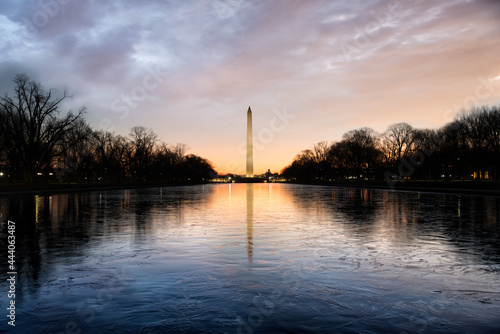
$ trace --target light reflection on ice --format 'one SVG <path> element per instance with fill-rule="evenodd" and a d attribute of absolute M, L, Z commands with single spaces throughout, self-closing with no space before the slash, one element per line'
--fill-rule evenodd
<path fill-rule="evenodd" d="M 499 331 L 500 291 L 499 198 L 272 184 L 218 185 L 124 190 L 0 198 L 1 216 L 18 222 L 19 298 L 19 332 L 63 332 L 68 323 L 74 323 L 84 332 L 198 332 L 364 332 L 429 333 L 462 332 L 493 333 Z"/>

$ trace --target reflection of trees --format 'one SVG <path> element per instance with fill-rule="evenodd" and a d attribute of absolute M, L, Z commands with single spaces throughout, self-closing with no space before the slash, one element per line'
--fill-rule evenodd
<path fill-rule="evenodd" d="M 144 241 L 146 234 L 150 233 L 151 221 L 151 211 L 154 204 L 151 197 L 151 191 L 140 190 L 137 194 L 137 197 L 135 201 L 133 201 L 135 205 L 134 211 L 135 217 L 135 238 L 137 244 Z"/>
<path fill-rule="evenodd" d="M 381 216 L 387 221 L 392 222 L 397 225 L 404 226 L 419 221 L 419 212 L 420 194 L 415 192 L 405 193 L 402 192 L 398 193 L 383 191 L 381 194 L 382 205 L 380 211 Z"/>
<path fill-rule="evenodd" d="M 373 190 L 350 188 L 339 188 L 337 192 L 332 193 L 332 201 L 336 207 L 337 210 L 342 213 L 346 220 L 351 223 L 363 224 L 368 223 L 373 223 L 378 209 L 377 204 L 375 203 Z"/>
<path fill-rule="evenodd" d="M 132 230 L 136 231 L 137 242 L 142 241 L 153 231 L 151 224 L 154 216 L 160 215 L 168 217 L 160 223 L 167 225 L 184 221 L 180 219 L 185 211 L 194 210 L 201 205 L 205 205 L 211 196 L 212 187 L 204 187 L 201 193 L 199 187 L 175 187 L 162 189 L 161 197 L 159 188 L 149 189 L 116 190 L 112 191 L 72 193 L 44 196 L 20 196 L 0 199 L 0 211 L 2 215 L 0 237 L 7 241 L 7 219 L 16 222 L 16 263 L 19 275 L 18 291 L 27 288 L 30 293 L 36 292 L 40 282 L 47 280 L 47 276 L 54 274 L 54 266 L 74 263 L 74 259 L 85 256 L 89 250 L 103 243 L 112 243 L 113 239 Z M 3 259 L 7 259 L 7 247 L 1 247 L 0 254 Z M 2 271 L 7 272 L 7 262 L 3 260 Z"/>
<path fill-rule="evenodd" d="M 307 214 L 316 216 L 318 220 L 330 218 L 335 229 L 341 228 L 352 236 L 374 240 L 381 238 L 395 244 L 402 242 L 419 246 L 428 239 L 431 243 L 436 242 L 454 246 L 459 256 L 464 249 L 474 255 L 477 262 L 498 263 L 500 259 L 500 198 L 475 196 L 465 196 L 409 192 L 396 192 L 349 188 L 335 188 L 312 186 L 294 186 L 290 192 L 290 199 L 299 210 Z"/>
<path fill-rule="evenodd" d="M 468 196 L 406 192 L 383 192 L 383 204 L 380 211 L 378 224 L 383 225 L 383 229 L 387 234 L 391 233 L 394 240 L 406 240 L 411 243 L 415 238 L 417 243 L 428 238 L 432 244 L 436 240 L 442 240 L 456 248 L 459 257 L 465 249 L 468 256 L 473 255 L 478 262 L 497 263 L 500 259 L 500 246 L 498 242 L 500 235 L 500 199 L 492 197 Z"/>
<path fill-rule="evenodd" d="M 330 203 L 331 199 L 328 193 L 323 190 L 328 188 L 321 187 L 311 186 L 291 185 L 291 191 L 289 191 L 290 199 L 294 206 L 302 211 L 312 214 L 321 215 L 325 215 L 332 210 Z"/>
<path fill-rule="evenodd" d="M 442 233 L 446 238 L 460 250 L 467 249 L 469 254 L 473 254 L 480 258 L 488 264 L 498 264 L 500 261 L 500 228 L 500 198 L 490 197 L 466 196 L 455 196 L 443 195 L 443 206 L 448 209 L 449 214 L 444 218 L 445 220 L 441 225 Z"/>
<path fill-rule="evenodd" d="M 3 215 L 2 219 L 1 234 L 2 240 L 7 240 L 7 234 L 6 219 L 16 222 L 15 236 L 16 243 L 15 264 L 18 275 L 18 282 L 16 286 L 17 291 L 22 291 L 27 286 L 31 289 L 34 287 L 23 283 L 26 282 L 36 282 L 41 278 L 43 269 L 47 272 L 51 269 L 41 267 L 42 259 L 41 249 L 40 245 L 45 242 L 41 238 L 36 221 L 36 211 L 35 198 L 31 197 L 29 201 L 22 201 L 19 196 L 18 197 L 5 198 L 0 200 Z M 7 247 L 1 247 L 0 252 L 2 258 L 7 259 Z M 7 261 L 2 261 L 2 272 L 11 271 L 7 269 Z M 21 219 L 22 214 L 25 218 Z"/>
<path fill-rule="evenodd" d="M 351 188 L 337 188 L 310 186 L 297 186 L 290 192 L 291 199 L 295 206 L 311 214 L 328 216 L 333 218 L 333 221 L 343 221 L 351 223 L 370 223 L 374 221 L 377 214 L 378 206 L 374 190 Z"/>

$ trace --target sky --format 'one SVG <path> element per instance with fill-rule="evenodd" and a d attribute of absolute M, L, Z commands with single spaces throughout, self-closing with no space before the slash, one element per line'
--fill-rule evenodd
<path fill-rule="evenodd" d="M 72 0 L 16 0 L 2 2 L 0 9 L 0 94 L 11 93 L 13 77 L 18 73 L 26 73 L 45 87 L 68 91 L 71 97 L 65 100 L 60 112 L 87 107 L 86 118 L 92 127 L 127 136 L 133 126 L 141 125 L 154 130 L 162 141 L 172 145 L 183 143 L 189 147 L 189 152 L 211 160 L 219 173 L 245 173 L 246 112 L 250 105 L 253 113 L 254 153 L 255 173 L 278 172 L 292 161 L 296 154 L 320 141 L 334 142 L 340 140 L 346 131 L 368 126 L 382 134 L 393 123 L 406 122 L 417 128 L 438 128 L 451 121 L 460 110 L 475 105 L 500 105 L 500 2 L 491 0 L 434 1 L 430 0 L 333 1 L 329 0 L 126 0 L 122 1 Z"/>

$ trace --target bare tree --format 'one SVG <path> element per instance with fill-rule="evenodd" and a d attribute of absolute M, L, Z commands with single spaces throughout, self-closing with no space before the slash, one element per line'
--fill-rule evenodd
<path fill-rule="evenodd" d="M 482 179 L 500 179 L 500 106 L 481 106 L 462 111 L 455 120 L 436 130 L 424 129 L 414 129 L 407 122 L 390 125 L 382 138 L 369 128 L 356 129 L 345 133 L 341 141 L 333 143 L 328 150 L 328 158 L 329 166 L 327 170 L 328 179 L 342 180 L 358 177 L 368 170 L 373 177 L 384 175 L 387 181 L 395 179 L 396 175 L 386 169 L 398 169 L 399 179 L 410 176 L 414 179 L 465 179 L 469 178 Z M 321 175 L 320 163 L 324 160 L 325 142 L 319 142 L 310 150 L 303 151 L 295 157 L 292 163 L 282 170 L 283 175 L 290 180 L 306 180 Z"/>
<path fill-rule="evenodd" d="M 113 136 L 110 147 L 110 158 L 108 170 L 110 182 L 124 181 L 127 176 L 130 176 L 130 158 L 133 151 L 132 146 L 129 141 L 124 137 L 119 135 L 117 136 Z"/>
<path fill-rule="evenodd" d="M 80 181 L 87 182 L 91 179 L 90 170 L 90 166 L 94 160 L 92 142 L 92 136 L 93 132 L 89 125 L 82 119 L 80 119 L 75 122 L 75 127 L 64 133 L 58 144 L 56 152 L 60 152 L 58 156 L 58 162 L 52 167 L 57 168 L 62 167 L 66 169 L 69 183 L 73 174 L 77 177 L 80 177 Z M 61 181 L 60 174 L 58 175 L 59 181 Z"/>
<path fill-rule="evenodd" d="M 330 145 L 325 141 L 323 141 L 314 145 L 312 151 L 314 163 L 320 164 L 324 163 L 328 161 L 328 154 Z"/>
<path fill-rule="evenodd" d="M 489 151 L 490 151 L 491 159 L 493 167 L 493 178 L 499 181 L 500 177 L 500 106 L 495 106 L 490 108 L 485 113 L 486 134 L 485 135 Z"/>
<path fill-rule="evenodd" d="M 458 122 L 464 135 L 467 139 L 469 148 L 474 152 L 478 153 L 482 151 L 487 146 L 486 137 L 486 131 L 487 127 L 485 114 L 488 112 L 486 108 L 483 112 L 482 108 L 474 107 L 469 111 L 464 110 L 466 109 L 462 109 L 459 115 L 456 119 Z"/>
<path fill-rule="evenodd" d="M 467 159 L 469 167 L 469 173 L 474 172 L 478 174 L 481 178 L 486 177 L 486 173 L 490 171 L 491 177 L 498 178 L 497 174 L 499 159 L 498 157 L 500 145 L 499 141 L 500 131 L 500 115 L 497 107 L 481 106 L 483 107 L 473 107 L 468 111 L 462 109 L 455 121 L 457 124 L 460 134 L 465 140 L 463 152 Z"/>
<path fill-rule="evenodd" d="M 136 126 L 131 129 L 130 135 L 132 150 L 130 158 L 130 164 L 132 171 L 139 180 L 145 181 L 146 173 L 152 166 L 154 148 L 158 137 L 154 131 L 143 126 Z"/>
<path fill-rule="evenodd" d="M 312 155 L 312 160 L 315 165 L 317 176 L 321 178 L 326 177 L 330 174 L 331 170 L 332 161 L 330 153 L 330 145 L 325 140 L 314 145 L 311 151 Z"/>
<path fill-rule="evenodd" d="M 332 167 L 335 171 L 335 178 L 340 178 L 342 179 L 348 176 L 348 171 L 351 167 L 352 161 L 352 157 L 350 156 L 350 152 L 346 141 L 339 141 L 341 142 L 336 142 L 331 145 L 329 152 L 330 158 L 332 162 Z"/>
<path fill-rule="evenodd" d="M 383 142 L 386 150 L 386 154 L 390 163 L 396 163 L 403 158 L 407 158 L 411 153 L 413 148 L 414 132 L 412 126 L 407 123 L 397 123 L 389 126 L 384 135 Z"/>
<path fill-rule="evenodd" d="M 347 152 L 345 152 L 351 161 L 352 167 L 356 172 L 357 176 L 365 172 L 370 175 L 370 168 L 372 168 L 379 158 L 381 153 L 378 148 L 379 144 L 379 140 L 378 137 L 373 129 L 365 127 L 347 132 L 343 135 L 343 139 L 342 141 Z"/>
<path fill-rule="evenodd" d="M 180 164 L 183 160 L 187 151 L 189 150 L 188 146 L 186 144 L 178 143 L 173 147 L 172 151 L 174 154 L 176 159 L 175 164 Z"/>
<path fill-rule="evenodd" d="M 94 131 L 92 137 L 92 141 L 94 158 L 95 168 L 97 171 L 97 177 L 98 181 L 115 181 L 120 179 L 120 176 L 123 176 L 122 170 L 122 159 L 118 158 L 115 156 L 118 149 L 117 144 L 120 143 L 117 136 L 110 132 L 100 130 L 102 131 Z"/>
<path fill-rule="evenodd" d="M 192 154 L 185 157 L 183 165 L 183 172 L 185 181 L 192 182 L 205 182 L 211 178 L 214 173 L 215 175 L 215 170 L 212 163 L 208 160 L 199 156 Z"/>
<path fill-rule="evenodd" d="M 13 79 L 15 96 L 11 97 L 7 95 L 0 97 L 0 121 L 1 143 L 12 167 L 22 171 L 25 182 L 32 182 L 36 171 L 49 166 L 53 158 L 61 154 L 63 148 L 68 149 L 77 145 L 78 137 L 62 146 L 60 142 L 66 134 L 81 126 L 85 107 L 81 108 L 78 113 L 74 114 L 70 111 L 65 115 L 59 118 L 59 106 L 68 96 L 65 90 L 62 95 L 56 98 L 56 89 L 44 90 L 40 83 L 32 80 L 25 74 L 19 74 Z"/>

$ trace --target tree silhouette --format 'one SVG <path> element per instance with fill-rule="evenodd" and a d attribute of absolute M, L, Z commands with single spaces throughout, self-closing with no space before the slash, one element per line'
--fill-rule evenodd
<path fill-rule="evenodd" d="M 498 106 L 482 106 L 464 110 L 451 122 L 436 130 L 426 129 L 415 129 L 407 123 L 391 124 L 381 137 L 369 128 L 362 128 L 350 131 L 344 134 L 341 141 L 332 144 L 325 151 L 325 142 L 316 143 L 311 150 L 302 150 L 292 162 L 281 171 L 283 177 L 289 180 L 310 181 L 334 180 L 339 181 L 363 178 L 370 179 L 388 180 L 388 176 L 401 180 L 403 175 L 406 179 L 435 180 L 442 179 L 455 180 L 480 179 L 500 179 L 500 110 Z M 399 178 L 390 170 L 399 172 Z"/>
<path fill-rule="evenodd" d="M 191 154 L 186 156 L 183 163 L 184 167 L 184 171 L 186 180 L 184 181 L 196 182 L 198 183 L 210 179 L 215 172 L 215 171 L 211 162 L 204 158 L 200 157 L 196 155 Z"/>
<path fill-rule="evenodd" d="M 384 136 L 383 141 L 386 149 L 386 153 L 390 162 L 394 163 L 398 163 L 402 158 L 407 158 L 410 154 L 412 150 L 412 146 L 414 137 L 414 132 L 412 126 L 407 123 L 398 123 L 389 126 Z"/>
<path fill-rule="evenodd" d="M 40 83 L 33 81 L 25 74 L 18 74 L 14 79 L 14 98 L 7 95 L 0 97 L 0 141 L 16 176 L 18 167 L 22 172 L 24 182 L 32 182 L 36 171 L 50 165 L 53 158 L 64 154 L 64 152 L 77 145 L 87 134 L 86 132 L 78 132 L 77 129 L 84 126 L 83 115 L 86 107 L 81 108 L 78 113 L 74 114 L 70 111 L 65 115 L 59 118 L 59 106 L 68 96 L 65 91 L 60 97 L 56 97 L 56 89 L 44 90 Z M 68 133 L 74 133 L 74 136 L 67 136 Z"/>
<path fill-rule="evenodd" d="M 131 149 L 129 157 L 130 161 L 129 162 L 130 167 L 135 179 L 141 182 L 146 181 L 147 174 L 151 169 L 153 165 L 153 154 L 155 145 L 158 137 L 153 130 L 142 126 L 136 126 L 131 129 L 131 131 L 129 135 L 131 139 Z"/>
<path fill-rule="evenodd" d="M 379 149 L 379 140 L 372 128 L 363 128 L 350 131 L 344 134 L 342 140 L 344 147 L 344 154 L 346 154 L 351 162 L 350 167 L 351 169 L 355 170 L 356 176 L 364 173 L 369 177 L 370 171 L 378 161 L 382 153 Z"/>

